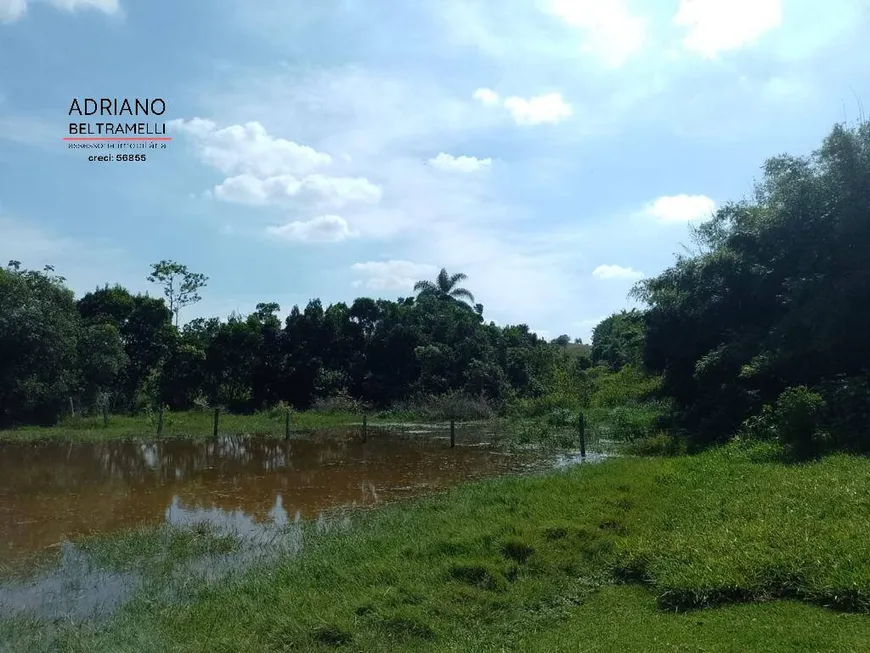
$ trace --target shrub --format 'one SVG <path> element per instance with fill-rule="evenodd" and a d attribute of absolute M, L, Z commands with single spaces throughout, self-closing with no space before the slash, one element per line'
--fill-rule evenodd
<path fill-rule="evenodd" d="M 628 366 L 615 373 L 610 372 L 604 368 L 596 368 L 590 371 L 591 377 L 594 382 L 594 389 L 589 404 L 594 407 L 611 407 L 622 406 L 632 403 L 642 403 L 647 401 L 661 388 L 661 377 L 648 375 L 633 366 Z"/>
<path fill-rule="evenodd" d="M 820 430 L 820 427 L 826 404 L 822 397 L 805 386 L 789 387 L 781 393 L 777 400 L 774 415 L 778 438 L 790 454 L 799 459 L 815 457 L 822 452 L 826 439 L 826 434 Z"/>
<path fill-rule="evenodd" d="M 677 456 L 685 454 L 687 449 L 685 443 L 674 436 L 667 433 L 658 433 L 653 435 L 641 438 L 630 443 L 626 448 L 626 452 L 634 455 L 643 456 Z"/>
<path fill-rule="evenodd" d="M 474 420 L 491 419 L 497 414 L 496 408 L 483 396 L 473 396 L 457 391 L 453 391 L 443 394 L 429 397 L 423 401 L 423 409 L 432 419 Z"/>
<path fill-rule="evenodd" d="M 312 403 L 312 408 L 315 412 L 330 413 L 363 413 L 368 407 L 363 401 L 353 398 L 344 390 L 340 390 L 327 397 L 318 398 Z"/>
<path fill-rule="evenodd" d="M 867 453 L 870 449 L 867 425 L 870 420 L 870 373 L 854 376 L 840 375 L 823 383 L 820 392 L 827 404 L 826 421 L 837 449 L 861 453 Z"/>

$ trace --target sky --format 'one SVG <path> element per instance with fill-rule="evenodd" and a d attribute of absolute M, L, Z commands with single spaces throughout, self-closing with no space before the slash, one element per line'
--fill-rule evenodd
<path fill-rule="evenodd" d="M 709 219 L 719 205 L 749 197 L 766 157 L 812 152 L 836 122 L 855 122 L 870 99 L 870 51 L 863 39 L 870 31 L 870 4 L 863 0 L 607 0 L 0 0 L 0 261 L 17 260 L 30 269 L 52 264 L 79 296 L 108 282 L 160 295 L 146 279 L 153 262 L 172 259 L 210 277 L 199 304 L 183 309 L 182 319 L 252 312 L 258 302 L 279 302 L 283 312 L 319 297 L 325 305 L 361 296 L 410 297 L 415 280 L 434 278 L 442 267 L 469 275 L 464 284 L 496 324 L 525 324 L 548 339 L 564 333 L 587 341 L 595 324 L 611 313 L 634 305 L 627 295 L 633 284 L 668 267 L 690 242 L 690 225 Z M 147 161 L 90 162 L 94 150 L 68 149 L 69 109 L 74 98 L 164 99 L 168 147 L 145 150 Z"/>

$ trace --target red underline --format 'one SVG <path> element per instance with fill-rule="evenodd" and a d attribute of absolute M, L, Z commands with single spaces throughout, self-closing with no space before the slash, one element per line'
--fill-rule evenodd
<path fill-rule="evenodd" d="M 62 140 L 67 141 L 171 141 L 173 137 L 63 137 Z"/>

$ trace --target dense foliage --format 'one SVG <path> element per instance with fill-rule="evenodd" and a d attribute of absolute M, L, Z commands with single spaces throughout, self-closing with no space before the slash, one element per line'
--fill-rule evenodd
<path fill-rule="evenodd" d="M 439 284 L 421 284 L 419 297 L 394 300 L 358 298 L 349 306 L 341 302 L 324 308 L 319 300 L 312 300 L 303 310 L 295 306 L 282 324 L 277 303 L 260 303 L 252 315 L 193 320 L 179 329 L 172 323 L 178 306 L 196 300 L 205 278 L 167 260 L 154 267 L 167 272 L 160 280 L 174 308 L 170 310 L 164 300 L 131 293 L 121 286 L 99 288 L 76 301 L 62 279 L 50 273 L 24 270 L 15 262 L 0 271 L 0 342 L 3 354 L 0 382 L 0 420 L 4 423 L 51 423 L 74 406 L 78 412 L 98 412 L 107 402 L 113 412 L 135 411 L 164 404 L 175 410 L 201 405 L 220 405 L 238 413 L 268 408 L 282 402 L 303 410 L 322 398 L 342 396 L 379 407 L 451 393 L 484 399 L 496 407 L 516 398 L 531 398 L 551 392 L 564 376 L 563 368 L 580 369 L 564 348 L 544 342 L 524 325 L 503 327 L 484 322 L 482 306 L 463 303 L 471 293 L 454 285 L 465 276 L 440 274 Z"/>
<path fill-rule="evenodd" d="M 676 401 L 678 422 L 698 444 L 722 441 L 740 429 L 765 420 L 786 440 L 800 438 L 799 451 L 818 450 L 822 443 L 841 449 L 866 450 L 870 445 L 866 424 L 870 411 L 870 265 L 870 123 L 855 128 L 835 127 L 818 150 L 808 157 L 780 156 L 768 160 L 754 198 L 722 207 L 711 221 L 696 229 L 699 253 L 679 258 L 673 267 L 639 285 L 637 294 L 646 301 L 644 362 L 650 370 L 664 373 L 663 391 Z"/>

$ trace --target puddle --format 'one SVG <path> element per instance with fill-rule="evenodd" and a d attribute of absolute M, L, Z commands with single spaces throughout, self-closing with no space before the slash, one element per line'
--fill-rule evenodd
<path fill-rule="evenodd" d="M 109 612 L 125 601 L 146 581 L 137 571 L 109 571 L 69 541 L 85 535 L 103 534 L 143 525 L 167 525 L 187 529 L 206 522 L 214 533 L 234 535 L 241 543 L 236 551 L 198 557 L 177 565 L 174 575 L 184 587 L 193 579 L 214 583 L 234 571 L 302 550 L 302 520 L 316 519 L 313 527 L 319 531 L 349 526 L 349 520 L 326 520 L 323 512 L 342 507 L 372 506 L 395 499 L 419 495 L 483 477 L 573 465 L 580 461 L 579 455 L 513 454 L 491 450 L 485 444 L 492 434 L 460 432 L 462 444 L 451 450 L 441 430 L 426 429 L 427 438 L 410 438 L 405 434 L 369 427 L 367 443 L 357 438 L 358 430 L 336 434 L 312 433 L 308 438 L 285 440 L 230 436 L 204 441 L 170 440 L 155 442 L 0 444 L 0 555 L 7 570 L 25 570 L 36 560 L 60 552 L 57 564 L 0 584 L 0 617 L 26 612 L 49 618 L 82 618 Z M 587 455 L 587 462 L 597 461 L 595 454 Z"/>

